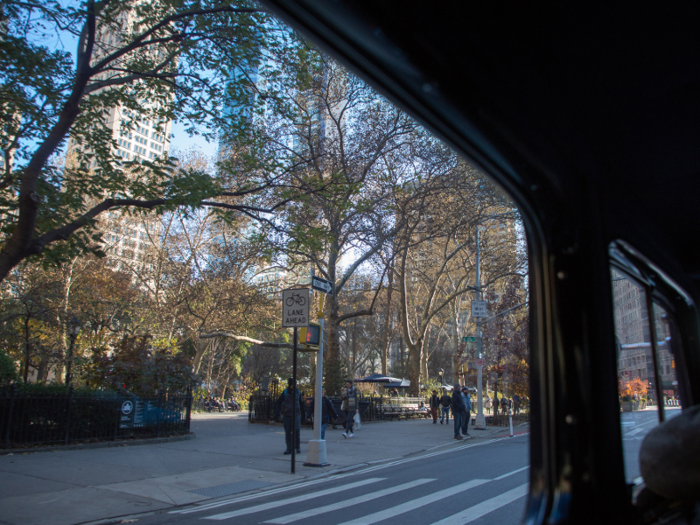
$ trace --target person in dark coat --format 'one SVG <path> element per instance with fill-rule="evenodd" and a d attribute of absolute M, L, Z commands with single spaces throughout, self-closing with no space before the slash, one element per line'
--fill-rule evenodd
<path fill-rule="evenodd" d="M 292 450 L 292 446 L 296 446 L 296 452 L 301 454 L 300 443 L 301 409 L 300 402 L 300 393 L 295 387 L 294 379 L 288 378 L 288 387 L 284 389 L 277 401 L 276 408 L 277 413 L 282 413 L 285 432 L 286 449 L 284 454 L 291 454 Z M 296 403 L 296 420 L 293 425 L 293 403 Z"/>
<path fill-rule="evenodd" d="M 326 395 L 322 393 L 322 413 L 321 420 L 322 424 L 321 429 L 321 439 L 325 441 L 325 434 L 328 423 L 338 418 L 338 415 L 332 404 L 330 400 Z M 309 409 L 311 417 L 314 417 L 315 412 L 314 410 L 315 402 L 315 398 L 312 398 Z"/>
<path fill-rule="evenodd" d="M 454 439 L 460 440 L 464 438 L 459 434 L 462 426 L 462 418 L 464 411 L 464 404 L 463 402 L 459 383 L 455 383 L 452 396 L 452 402 L 451 406 L 454 422 Z"/>
<path fill-rule="evenodd" d="M 433 424 L 437 424 L 438 413 L 438 409 L 440 405 L 440 400 L 437 395 L 437 391 L 433 390 L 432 395 L 429 400 L 429 404 L 431 413 L 433 420 Z"/>
<path fill-rule="evenodd" d="M 440 423 L 442 424 L 446 421 L 449 425 L 449 417 L 451 402 L 451 398 L 445 390 L 441 399 L 441 411 L 442 415 Z"/>
<path fill-rule="evenodd" d="M 359 413 L 359 408 L 357 392 L 351 380 L 347 380 L 346 385 L 341 394 L 342 400 L 341 410 L 345 411 L 346 419 L 346 431 L 342 435 L 346 438 L 350 438 L 354 437 L 353 429 L 354 417 L 356 413 Z"/>

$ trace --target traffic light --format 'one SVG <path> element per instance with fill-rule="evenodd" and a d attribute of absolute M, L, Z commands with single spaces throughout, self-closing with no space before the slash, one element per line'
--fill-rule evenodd
<path fill-rule="evenodd" d="M 318 347 L 320 343 L 320 325 L 311 323 L 308 327 L 303 327 L 299 329 L 299 344 L 307 346 Z"/>

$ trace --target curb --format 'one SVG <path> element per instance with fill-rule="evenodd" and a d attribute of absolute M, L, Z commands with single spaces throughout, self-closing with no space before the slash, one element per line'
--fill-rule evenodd
<path fill-rule="evenodd" d="M 167 443 L 191 440 L 197 437 L 195 433 L 191 432 L 185 435 L 156 438 L 121 441 L 113 441 L 90 443 L 70 445 L 66 445 L 50 446 L 39 448 L 9 449 L 0 449 L 0 456 L 15 454 L 25 454 L 43 452 L 55 452 L 67 450 L 80 450 L 106 448 L 114 447 L 135 446 Z"/>

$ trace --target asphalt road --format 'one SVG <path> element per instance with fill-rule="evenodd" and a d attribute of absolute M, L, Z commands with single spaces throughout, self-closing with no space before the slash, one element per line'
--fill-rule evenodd
<path fill-rule="evenodd" d="M 465 441 L 452 447 L 328 477 L 248 495 L 220 499 L 198 506 L 193 506 L 138 518 L 137 525 L 231 523 L 236 525 L 266 523 L 282 524 L 299 523 L 306 525 L 367 525 L 380 522 L 385 525 L 425 524 L 460 525 L 465 523 L 506 525 L 520 523 L 524 507 L 529 477 L 528 434 L 475 442 Z"/>
<path fill-rule="evenodd" d="M 639 453 L 643 439 L 649 432 L 659 424 L 658 415 L 658 410 L 644 410 L 633 412 L 625 412 L 621 414 L 621 421 L 623 444 L 623 449 L 625 468 L 625 474 L 628 482 L 633 482 L 636 478 L 640 476 L 639 467 Z M 665 407 L 665 418 L 669 419 L 678 415 L 682 412 L 680 407 Z"/>

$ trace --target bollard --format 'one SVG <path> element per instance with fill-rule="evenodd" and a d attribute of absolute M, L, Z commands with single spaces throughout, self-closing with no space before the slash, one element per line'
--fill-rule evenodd
<path fill-rule="evenodd" d="M 509 410 L 509 417 L 510 433 L 510 437 L 514 437 L 513 427 L 512 414 L 513 414 L 512 410 L 513 409 Z"/>

